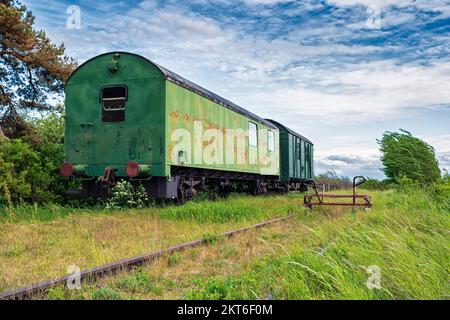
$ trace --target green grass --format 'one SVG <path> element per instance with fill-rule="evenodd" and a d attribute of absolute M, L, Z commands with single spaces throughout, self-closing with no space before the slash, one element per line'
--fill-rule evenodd
<path fill-rule="evenodd" d="M 9 223 L 16 223 L 27 222 L 31 223 L 42 222 L 49 222 L 54 220 L 66 218 L 72 216 L 95 214 L 108 214 L 112 212 L 107 211 L 98 206 L 90 208 L 79 208 L 68 206 L 63 206 L 56 204 L 46 204 L 42 205 L 32 204 L 22 204 L 16 206 L 9 211 L 5 208 L 0 206 L 0 224 Z"/>
<path fill-rule="evenodd" d="M 400 193 L 396 191 L 377 193 L 373 210 L 360 214 L 358 220 L 352 215 L 347 216 L 338 224 L 322 224 L 312 230 L 311 238 L 303 244 L 291 247 L 287 255 L 277 255 L 255 262 L 250 271 L 234 276 L 218 276 L 196 282 L 195 287 L 186 294 L 187 299 L 246 299 L 263 298 L 269 296 L 275 299 L 447 299 L 449 292 L 449 248 L 450 214 L 448 207 L 436 202 L 426 193 L 417 191 Z M 381 273 L 381 289 L 370 290 L 366 284 L 370 275 L 368 266 L 379 266 Z"/>
<path fill-rule="evenodd" d="M 207 245 L 170 255 L 139 269 L 91 283 L 84 284 L 82 290 L 69 291 L 62 288 L 53 288 L 48 296 L 53 299 L 266 299 L 448 299 L 449 295 L 450 227 L 450 207 L 448 201 L 439 200 L 420 189 L 406 188 L 398 190 L 370 191 L 374 205 L 371 210 L 365 211 L 339 207 L 317 208 L 311 211 L 301 208 L 302 196 L 297 194 L 282 196 L 258 197 L 236 196 L 215 201 L 192 202 L 182 206 L 171 206 L 125 211 L 102 211 L 98 213 L 92 209 L 52 209 L 35 207 L 34 213 L 22 211 L 15 212 L 16 217 L 4 217 L 0 238 L 0 263 L 8 267 L 3 274 L 0 269 L 0 279 L 10 286 L 26 273 L 41 274 L 41 280 L 48 278 L 41 272 L 64 270 L 68 264 L 79 263 L 83 268 L 150 251 L 153 247 L 166 246 L 203 237 Z M 230 239 L 219 237 L 220 232 L 282 215 L 295 212 L 295 217 L 275 225 L 239 235 Z M 381 272 L 381 288 L 372 290 L 367 287 L 370 266 L 378 266 Z M 35 257 L 32 267 L 26 265 L 32 252 Z"/>
<path fill-rule="evenodd" d="M 299 196 L 282 197 L 278 196 L 260 197 L 251 197 L 234 195 L 228 199 L 215 202 L 207 201 L 187 204 L 183 206 L 171 205 L 129 210 L 104 210 L 67 208 L 56 206 L 18 206 L 11 214 L 0 218 L 0 280 L 0 290 L 5 290 L 54 277 L 64 275 L 69 265 L 78 265 L 82 270 L 128 257 L 163 249 L 178 244 L 203 238 L 213 246 L 222 232 L 259 222 L 288 212 L 300 212 L 305 210 Z M 177 264 L 177 255 L 173 255 L 168 265 Z M 253 208 L 254 214 L 249 214 L 249 208 Z"/>
<path fill-rule="evenodd" d="M 228 222 L 235 222 L 249 220 L 254 220 L 255 216 L 261 219 L 272 217 L 277 214 L 285 214 L 291 212 L 298 212 L 298 207 L 299 203 L 291 203 L 283 201 L 276 205 L 267 203 L 269 206 L 260 206 L 260 198 L 236 195 L 229 198 L 212 201 L 190 202 L 182 206 L 170 206 L 159 212 L 159 218 L 182 220 L 194 220 L 198 222 L 213 222 L 217 223 Z M 282 199 L 286 199 L 286 197 L 275 196 L 271 196 L 270 199 L 275 203 Z"/>
<path fill-rule="evenodd" d="M 187 220 L 199 222 L 226 223 L 230 222 L 249 221 L 271 217 L 278 213 L 283 214 L 286 212 L 298 212 L 299 202 L 293 203 L 285 200 L 290 197 L 272 196 L 262 198 L 245 196 L 236 194 L 231 196 L 226 199 L 220 199 L 213 201 L 206 200 L 189 202 L 181 206 L 170 204 L 165 204 L 148 208 L 141 209 L 115 210 L 108 210 L 99 205 L 88 208 L 79 208 L 52 204 L 40 205 L 42 206 L 26 204 L 16 206 L 10 212 L 5 208 L 0 207 L 0 224 L 9 223 L 37 223 L 41 222 L 45 223 L 74 216 L 98 215 L 120 215 L 125 212 L 143 215 L 156 216 L 162 219 L 177 220 Z M 278 203 L 275 207 L 270 202 Z M 260 206 L 264 201 L 267 205 Z"/>

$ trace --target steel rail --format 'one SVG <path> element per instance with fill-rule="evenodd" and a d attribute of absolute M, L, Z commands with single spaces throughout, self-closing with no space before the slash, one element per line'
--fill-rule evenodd
<path fill-rule="evenodd" d="M 127 270 L 153 261 L 165 255 L 191 248 L 199 246 L 208 242 L 205 238 L 200 239 L 174 246 L 158 251 L 117 261 L 81 271 L 80 276 L 80 281 L 93 280 L 100 277 L 114 274 L 120 271 Z M 6 291 L 0 293 L 0 300 L 13 300 L 30 298 L 39 294 L 45 294 L 50 288 L 67 283 L 73 279 L 74 274 L 67 275 L 44 281 L 35 283 L 24 287 Z M 218 236 L 229 238 L 233 236 L 253 229 L 257 229 L 263 227 L 291 218 L 293 214 L 259 223 L 254 225 L 233 230 L 222 233 Z"/>

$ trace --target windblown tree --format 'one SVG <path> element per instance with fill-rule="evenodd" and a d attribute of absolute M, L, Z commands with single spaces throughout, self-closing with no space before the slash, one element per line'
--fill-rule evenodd
<path fill-rule="evenodd" d="M 34 17 L 19 0 L 0 0 L 0 134 L 12 138 L 21 136 L 29 133 L 30 127 L 21 119 L 20 112 L 39 111 L 53 111 L 58 107 L 49 103 L 51 97 L 62 93 L 64 82 L 76 66 L 75 61 L 65 55 L 65 49 L 63 45 L 57 46 L 53 44 L 42 30 L 37 31 L 33 29 Z"/>
<path fill-rule="evenodd" d="M 427 185 L 440 179 L 440 171 L 433 147 L 420 139 L 415 137 L 408 131 L 400 129 L 400 132 L 390 132 L 388 131 L 384 133 L 382 139 L 378 141 L 382 155 L 381 159 L 383 166 L 383 170 L 386 176 L 391 179 L 406 177 L 418 182 L 423 185 Z"/>

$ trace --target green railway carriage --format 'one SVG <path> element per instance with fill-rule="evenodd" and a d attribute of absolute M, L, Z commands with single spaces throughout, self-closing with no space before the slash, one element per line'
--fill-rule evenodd
<path fill-rule="evenodd" d="M 311 141 L 299 134 L 276 121 L 268 119 L 266 119 L 278 128 L 280 133 L 279 138 L 280 136 L 280 180 L 284 183 L 288 183 L 290 188 L 295 190 L 306 191 L 307 189 L 306 184 L 308 180 L 313 180 L 314 174 L 313 149 L 314 145 Z"/>
<path fill-rule="evenodd" d="M 247 188 L 253 188 L 254 193 L 265 193 L 270 183 L 279 180 L 279 130 L 275 125 L 156 64 L 141 56 L 124 52 L 114 52 L 100 55 L 89 60 L 77 68 L 66 82 L 65 149 L 65 161 L 60 170 L 62 175 L 67 177 L 80 176 L 83 181 L 82 196 L 101 196 L 108 192 L 117 179 L 125 178 L 144 185 L 148 193 L 154 198 L 185 198 L 195 195 L 196 190 L 209 183 L 225 189 L 234 182 L 245 182 Z"/>

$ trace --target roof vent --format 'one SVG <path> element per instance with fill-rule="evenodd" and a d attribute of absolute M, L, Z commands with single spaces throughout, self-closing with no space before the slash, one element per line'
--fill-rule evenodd
<path fill-rule="evenodd" d="M 117 71 L 119 66 L 118 61 L 120 54 L 119 53 L 115 53 L 113 56 L 113 58 L 109 63 L 109 69 L 111 72 L 115 72 Z"/>

